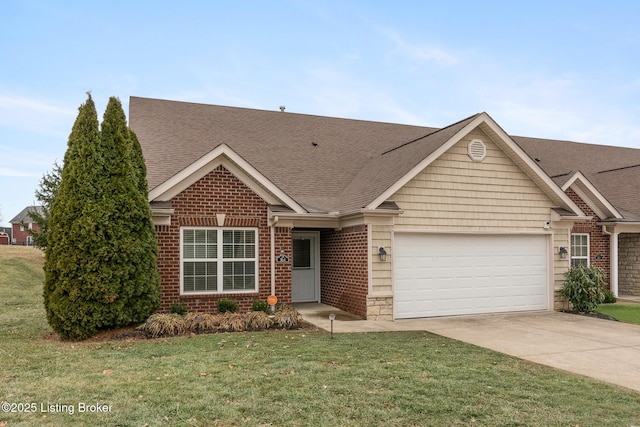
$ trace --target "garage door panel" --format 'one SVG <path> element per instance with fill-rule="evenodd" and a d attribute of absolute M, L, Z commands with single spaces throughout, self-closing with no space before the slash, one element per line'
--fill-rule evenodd
<path fill-rule="evenodd" d="M 547 252 L 546 235 L 501 235 L 497 236 L 408 234 L 397 233 L 394 242 L 394 284 L 395 318 L 404 318 L 546 309 L 547 305 Z"/>

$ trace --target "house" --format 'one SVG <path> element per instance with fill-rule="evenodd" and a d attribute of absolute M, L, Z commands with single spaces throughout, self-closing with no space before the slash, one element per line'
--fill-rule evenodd
<path fill-rule="evenodd" d="M 12 224 L 12 244 L 19 245 L 33 245 L 33 237 L 30 231 L 39 231 L 40 229 L 39 225 L 31 218 L 31 213 L 34 212 L 42 214 L 42 206 L 27 206 L 9 222 Z"/>
<path fill-rule="evenodd" d="M 571 266 L 581 263 L 595 266 L 603 270 L 611 289 L 615 295 L 640 296 L 640 201 L 637 194 L 640 183 L 640 153 L 638 149 L 518 137 L 513 138 L 591 219 L 587 221 L 575 223 L 571 231 Z"/>
<path fill-rule="evenodd" d="M 150 202 L 158 236 L 163 310 L 178 302 L 194 310 L 215 310 L 216 301 L 223 297 L 236 299 L 244 310 L 255 300 L 274 295 L 282 302 L 322 302 L 373 320 L 483 313 L 553 309 L 564 307 L 559 294 L 567 268 L 583 259 L 586 244 L 586 262 L 602 266 L 617 259 L 621 264 L 634 244 L 624 242 L 626 233 L 633 233 L 633 205 L 614 203 L 599 180 L 592 175 L 600 172 L 595 163 L 559 165 L 564 158 L 545 150 L 557 142 L 511 137 L 486 113 L 476 114 L 442 129 L 299 114 L 131 97 L 129 118 L 141 144 L 146 163 Z M 623 268 L 611 267 L 608 272 L 613 290 L 622 289 Z M 614 168 L 640 164 L 628 157 L 629 164 L 610 163 Z M 589 156 L 577 155 L 570 160 L 587 161 Z"/>

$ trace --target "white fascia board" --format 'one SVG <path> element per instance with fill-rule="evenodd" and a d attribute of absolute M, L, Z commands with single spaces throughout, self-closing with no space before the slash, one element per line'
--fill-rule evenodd
<path fill-rule="evenodd" d="M 565 191 L 570 188 L 584 201 L 588 204 L 591 209 L 602 219 L 612 217 L 620 219 L 624 217 L 617 210 L 593 185 L 579 170 L 562 186 L 562 190 Z M 608 212 L 602 211 L 597 204 L 592 201 L 594 197 Z M 585 187 L 590 194 L 588 194 L 576 183 L 579 183 Z"/>
<path fill-rule="evenodd" d="M 375 209 L 403 187 L 430 164 L 447 151 L 467 134 L 482 122 L 482 115 L 480 115 L 432 153 L 420 162 L 391 186 L 384 192 L 364 208 L 366 209 L 373 210 Z"/>
<path fill-rule="evenodd" d="M 571 210 L 579 216 L 586 216 L 579 208 L 535 162 L 517 145 L 509 135 L 505 133 L 502 129 L 488 114 L 483 112 L 477 117 L 431 154 L 424 159 L 382 194 L 369 204 L 366 208 L 370 209 L 374 209 L 393 195 L 430 164 L 442 155 L 474 129 L 483 124 L 487 125 L 509 148 L 516 155 L 543 181 L 550 191 L 551 191 Z"/>
<path fill-rule="evenodd" d="M 530 158 L 524 150 L 507 134 L 504 131 L 487 113 L 481 113 L 487 119 L 484 120 L 485 124 L 490 127 L 511 150 L 537 175 L 558 198 L 572 211 L 578 216 L 587 217 L 584 213 L 569 197 L 534 160 Z"/>
<path fill-rule="evenodd" d="M 307 211 L 229 147 L 224 143 L 217 147 L 169 179 L 149 192 L 149 201 L 168 201 L 219 166 L 222 165 L 269 204 L 283 204 L 298 213 L 303 213 Z"/>

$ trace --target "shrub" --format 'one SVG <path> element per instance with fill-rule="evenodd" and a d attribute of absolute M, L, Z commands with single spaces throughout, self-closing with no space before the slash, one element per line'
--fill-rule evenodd
<path fill-rule="evenodd" d="M 565 282 L 561 292 L 562 296 L 566 298 L 571 304 L 575 311 L 589 313 L 594 311 L 598 305 L 605 301 L 604 274 L 600 269 L 583 265 L 579 265 L 572 268 L 565 273 Z"/>
<path fill-rule="evenodd" d="M 252 311 L 257 312 L 263 312 L 267 314 L 271 313 L 270 312 L 270 307 L 267 301 L 259 300 L 254 300 L 252 304 Z"/>
<path fill-rule="evenodd" d="M 617 299 L 611 290 L 607 289 L 604 290 L 605 294 L 605 298 L 603 302 L 603 303 L 608 304 L 614 303 L 618 300 Z"/>
<path fill-rule="evenodd" d="M 220 316 L 208 313 L 201 313 L 189 312 L 184 317 L 187 329 L 192 332 L 197 333 L 210 333 L 217 332 L 219 328 L 220 322 Z"/>
<path fill-rule="evenodd" d="M 226 313 L 228 312 L 233 313 L 237 313 L 238 311 L 238 303 L 235 301 L 230 299 L 224 298 L 221 299 L 217 301 L 217 308 L 220 314 L 221 313 Z"/>
<path fill-rule="evenodd" d="M 301 319 L 299 313 L 294 309 L 290 307 L 284 307 L 275 313 L 273 321 L 276 326 L 283 329 L 292 329 L 297 327 Z"/>
<path fill-rule="evenodd" d="M 181 304 L 172 304 L 170 308 L 170 312 L 176 314 L 183 315 L 187 314 L 188 310 L 187 307 Z"/>
<path fill-rule="evenodd" d="M 224 331 L 233 332 L 240 332 L 246 330 L 246 323 L 241 314 L 232 312 L 226 312 L 215 317 L 219 318 L 219 329 Z"/>
<path fill-rule="evenodd" d="M 145 332 L 147 336 L 155 338 L 163 336 L 173 336 L 182 334 L 187 331 L 187 325 L 183 316 L 173 313 L 168 314 L 166 313 L 157 313 L 149 317 L 146 322 L 136 328 Z"/>
<path fill-rule="evenodd" d="M 44 304 L 49 324 L 63 339 L 82 340 L 95 335 L 98 331 L 141 322 L 155 312 L 160 303 L 160 278 L 157 266 L 158 247 L 147 192 L 147 186 L 139 144 L 132 131 L 127 127 L 126 118 L 119 99 L 110 98 L 100 127 L 94 102 L 89 94 L 86 103 L 82 105 L 69 137 L 61 174 L 48 214 L 45 260 Z"/>
<path fill-rule="evenodd" d="M 270 328 L 274 323 L 273 319 L 268 316 L 264 311 L 251 311 L 246 314 L 246 325 L 247 329 L 252 330 L 261 330 Z"/>

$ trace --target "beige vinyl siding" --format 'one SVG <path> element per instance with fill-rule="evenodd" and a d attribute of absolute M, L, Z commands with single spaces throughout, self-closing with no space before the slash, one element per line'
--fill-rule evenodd
<path fill-rule="evenodd" d="M 392 225 L 371 225 L 372 231 L 372 240 L 370 253 L 372 265 L 372 295 L 390 295 L 392 291 L 391 237 Z M 378 253 L 378 247 L 383 246 L 387 252 L 387 261 L 381 263 Z"/>
<path fill-rule="evenodd" d="M 554 203 L 521 169 L 480 130 L 476 129 L 446 152 L 394 194 L 392 198 L 405 212 L 396 219 L 395 230 L 414 230 L 459 232 L 543 232 L 544 222 L 550 220 L 550 209 Z M 486 158 L 481 162 L 473 162 L 467 154 L 467 146 L 470 141 L 477 138 L 484 142 L 487 150 Z"/>

